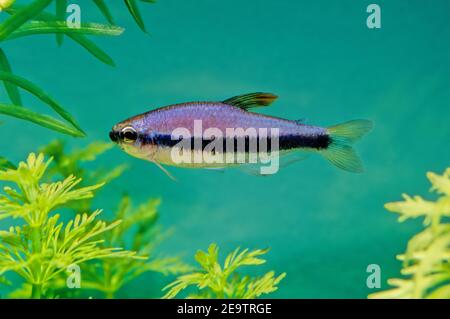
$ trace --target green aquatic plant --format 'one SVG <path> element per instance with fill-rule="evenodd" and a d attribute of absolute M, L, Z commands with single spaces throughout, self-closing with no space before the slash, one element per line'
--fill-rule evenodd
<path fill-rule="evenodd" d="M 114 67 L 113 59 L 86 36 L 92 35 L 109 36 L 117 36 L 123 33 L 124 29 L 114 25 L 110 11 L 103 0 L 94 0 L 94 3 L 108 19 L 110 25 L 105 25 L 93 23 L 81 23 L 78 28 L 67 24 L 65 16 L 68 0 L 35 0 L 27 5 L 18 5 L 12 0 L 0 0 L 0 13 L 5 12 L 10 15 L 0 25 L 0 43 L 31 35 L 42 34 L 55 34 L 58 45 L 62 45 L 64 37 L 68 37 L 101 61 Z M 13 73 L 10 63 L 4 50 L 0 47 L 0 82 L 3 82 L 9 101 L 0 101 L 0 114 L 9 116 L 28 121 L 58 132 L 76 137 L 82 137 L 86 134 L 71 114 L 50 95 L 33 83 Z M 26 91 L 39 99 L 55 111 L 61 119 L 35 112 L 28 107 L 24 107 L 19 89 Z M 144 23 L 136 0 L 124 0 L 125 5 L 141 29 L 145 31 Z M 44 11 L 53 3 L 55 3 L 56 15 Z M 139 0 L 143 2 L 154 2 L 150 0 Z"/>
<path fill-rule="evenodd" d="M 156 272 L 165 275 L 177 275 L 193 269 L 176 256 L 162 256 L 156 252 L 158 244 L 170 233 L 162 230 L 158 223 L 159 214 L 158 210 L 160 199 L 152 199 L 134 209 L 129 196 L 124 195 L 112 220 L 122 220 L 121 224 L 116 227 L 113 232 L 105 233 L 102 237 L 104 247 L 115 246 L 126 247 L 135 252 L 139 258 L 128 259 L 120 258 L 114 258 L 92 261 L 83 265 L 83 283 L 76 296 L 93 291 L 99 291 L 105 298 L 114 298 L 124 285 L 138 278 L 146 272 Z M 84 178 L 80 185 L 87 185 L 101 183 L 108 183 L 121 175 L 128 165 L 120 165 L 106 169 L 98 168 L 86 169 L 85 164 L 94 160 L 111 149 L 113 143 L 94 142 L 83 148 L 68 151 L 63 141 L 56 140 L 40 149 L 45 154 L 54 158 L 47 170 L 47 176 L 55 178 L 72 174 Z M 75 212 L 90 211 L 92 206 L 92 197 L 71 203 L 69 208 Z M 57 295 L 64 295 L 64 278 L 60 278 L 51 286 Z"/>
<path fill-rule="evenodd" d="M 188 298 L 227 298 L 250 299 L 256 298 L 264 294 L 272 293 L 278 289 L 277 285 L 286 276 L 285 272 L 275 277 L 275 272 L 271 271 L 260 277 L 251 277 L 247 275 L 243 276 L 235 271 L 242 266 L 256 265 L 260 265 L 266 262 L 261 256 L 267 253 L 267 249 L 263 250 L 259 249 L 251 251 L 247 249 L 241 250 L 238 248 L 228 255 L 225 259 L 223 266 L 219 263 L 218 248 L 217 244 L 211 244 L 208 248 L 207 252 L 199 250 L 194 257 L 202 269 L 195 272 L 179 276 L 176 280 L 164 288 L 167 292 L 163 298 L 173 298 L 178 297 L 179 293 L 192 286 L 197 288 L 195 292 L 188 294 Z"/>
<path fill-rule="evenodd" d="M 12 163 L 7 159 L 4 157 L 0 156 L 0 169 L 10 168 L 14 168 L 15 167 L 13 163 Z"/>
<path fill-rule="evenodd" d="M 147 32 L 143 18 L 142 18 L 138 4 L 138 0 L 123 0 L 123 1 L 129 12 L 132 16 L 136 23 L 142 31 Z M 110 24 L 115 25 L 113 17 L 107 5 L 105 0 L 93 0 L 94 3 L 98 8 L 106 19 Z M 155 3 L 155 0 L 139 0 L 140 2 L 147 3 Z"/>
<path fill-rule="evenodd" d="M 57 101 L 43 90 L 33 83 L 13 73 L 10 63 L 4 50 L 0 48 L 0 81 L 4 83 L 5 90 L 10 102 L 0 102 L 0 114 L 14 117 L 32 122 L 39 125 L 59 132 L 65 134 L 77 137 L 82 137 L 86 135 L 77 122 L 70 113 L 65 110 Z M 4 1 L 1 6 L 2 11 L 10 15 L 0 25 L 0 42 L 4 42 L 27 36 L 38 34 L 67 34 L 75 38 L 82 45 L 90 51 L 98 52 L 95 45 L 86 38 L 85 35 L 120 35 L 124 30 L 115 26 L 102 25 L 89 23 L 81 24 L 80 28 L 75 28 L 68 26 L 65 20 L 59 21 L 55 18 L 54 20 L 47 18 L 43 12 L 53 1 L 51 0 L 36 0 L 29 4 L 24 6 L 15 5 L 13 1 Z M 37 113 L 28 108 L 23 106 L 22 100 L 19 88 L 32 94 L 55 111 L 61 118 L 61 120 L 48 115 Z"/>
<path fill-rule="evenodd" d="M 154 272 L 164 275 L 178 275 L 192 270 L 192 267 L 182 262 L 180 258 L 175 256 L 161 256 L 155 252 L 155 248 L 166 236 L 168 232 L 163 232 L 157 224 L 158 218 L 158 207 L 161 201 L 157 199 L 152 199 L 145 203 L 135 208 L 132 207 L 131 201 L 128 196 L 124 196 L 118 208 L 114 217 L 115 220 L 122 220 L 122 223 L 112 231 L 104 234 L 103 238 L 105 247 L 114 246 L 127 247 L 138 255 L 144 257 L 131 259 L 117 258 L 96 260 L 87 264 L 83 269 L 83 289 L 99 291 L 107 298 L 114 298 L 123 286 L 138 278 L 145 273 Z"/>
<path fill-rule="evenodd" d="M 440 196 L 434 201 L 424 199 L 420 196 L 411 197 L 405 194 L 403 196 L 404 200 L 400 202 L 392 202 L 385 205 L 386 209 L 400 215 L 399 219 L 400 223 L 409 219 L 424 218 L 423 224 L 425 228 L 409 240 L 405 253 L 397 257 L 403 262 L 401 273 L 405 278 L 389 279 L 388 283 L 396 288 L 368 295 L 372 298 L 450 298 L 450 224 L 448 219 L 450 215 L 450 167 L 441 175 L 431 172 L 426 173 L 428 178 L 432 185 L 431 191 Z"/>
<path fill-rule="evenodd" d="M 108 184 L 113 180 L 121 176 L 124 171 L 129 167 L 125 164 L 118 165 L 106 168 L 99 167 L 86 169 L 86 163 L 95 161 L 100 156 L 108 151 L 114 146 L 113 144 L 99 141 L 93 142 L 82 148 L 68 151 L 65 144 L 62 140 L 55 140 L 39 150 L 46 155 L 54 159 L 47 170 L 47 174 L 48 178 L 63 177 L 72 174 L 82 178 L 80 185 L 87 185 L 103 183 Z M 91 210 L 93 197 L 77 201 L 69 206 L 76 212 L 81 212 Z"/>
<path fill-rule="evenodd" d="M 84 187 L 78 187 L 81 180 L 72 175 L 55 182 L 45 183 L 41 181 L 52 159 L 45 161 L 43 154 L 36 155 L 31 152 L 26 162 L 21 162 L 16 169 L 8 169 L 0 171 L 0 180 L 17 186 L 5 186 L 0 197 L 0 220 L 8 218 L 22 221 L 19 226 L 16 221 L 8 230 L 0 230 L 0 277 L 12 271 L 20 276 L 31 288 L 30 297 L 37 298 L 47 296 L 47 292 L 53 281 L 58 279 L 71 265 L 81 265 L 91 260 L 107 258 L 133 258 L 137 253 L 125 250 L 119 247 L 106 246 L 101 238 L 104 234 L 112 231 L 121 224 L 120 219 L 110 223 L 97 219 L 101 212 L 97 210 L 90 214 L 82 213 L 67 221 L 61 221 L 61 216 L 56 211 L 70 203 L 75 201 L 93 197 L 93 192 L 102 186 L 102 184 L 93 185 Z"/>
<path fill-rule="evenodd" d="M 97 158 L 113 148 L 114 144 L 107 142 L 99 141 L 95 141 L 82 148 L 69 151 L 66 148 L 65 142 L 59 139 L 51 142 L 40 149 L 41 152 L 54 159 L 48 169 L 48 174 L 51 176 L 65 176 L 72 174 L 82 177 L 84 183 L 97 183 L 101 182 L 108 183 L 121 175 L 126 170 L 128 166 L 124 164 L 111 167 L 107 169 L 98 168 L 94 169 L 90 168 L 89 170 L 84 166 L 86 163 L 95 161 Z"/>

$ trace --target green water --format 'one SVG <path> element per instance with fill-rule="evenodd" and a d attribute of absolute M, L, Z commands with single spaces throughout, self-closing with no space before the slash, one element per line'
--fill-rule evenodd
<path fill-rule="evenodd" d="M 3 43 L 15 72 L 42 86 L 71 111 L 89 135 L 86 139 L 66 138 L 68 145 L 82 147 L 95 140 L 107 140 L 111 126 L 127 117 L 168 104 L 197 100 L 220 100 L 242 93 L 264 91 L 276 93 L 280 97 L 274 106 L 260 111 L 291 119 L 307 118 L 307 123 L 326 126 L 357 118 L 366 118 L 375 121 L 375 129 L 356 146 L 366 166 L 365 174 L 355 175 L 338 170 L 316 155 L 285 168 L 272 177 L 256 177 L 234 170 L 223 173 L 196 170 L 170 169 L 180 182 L 175 183 L 152 164 L 132 158 L 116 148 L 98 160 L 97 165 L 131 164 L 131 169 L 106 189 L 96 204 L 107 211 L 114 208 L 121 193 L 128 192 L 137 203 L 151 197 L 162 197 L 161 223 L 175 232 L 161 247 L 160 252 L 181 253 L 191 263 L 194 252 L 215 241 L 226 253 L 237 246 L 254 248 L 271 247 L 267 262 L 259 271 L 275 270 L 288 273 L 273 297 L 288 298 L 331 297 L 340 298 L 364 298 L 372 291 L 366 287 L 367 264 L 381 265 L 383 286 L 387 277 L 397 276 L 400 265 L 393 256 L 404 250 L 406 241 L 420 227 L 419 223 L 398 224 L 394 215 L 384 210 L 383 203 L 401 198 L 400 193 L 423 194 L 430 188 L 424 174 L 429 170 L 439 172 L 449 166 L 450 72 L 450 1 L 409 0 L 371 1 L 334 0 L 295 1 L 291 0 L 265 1 L 161 0 L 156 5 L 141 6 L 151 36 L 139 31 L 120 1 L 111 1 L 111 7 L 118 23 L 127 29 L 119 38 L 99 38 L 97 43 L 115 59 L 117 68 L 101 64 L 68 39 L 59 50 L 53 36 L 35 36 Z M 0 153 L 15 162 L 60 135 L 37 126 L 2 116 Z M 149 275 L 127 287 L 121 296 L 155 296 L 168 279 Z M 374 1 L 382 7 L 382 29 L 372 31 L 366 27 L 366 6 Z M 103 21 L 97 10 L 85 0 L 81 0 L 82 18 L 88 21 Z M 28 95 L 23 102 L 37 110 L 47 110 Z M 6 100 L 5 92 L 0 90 L 0 100 Z"/>

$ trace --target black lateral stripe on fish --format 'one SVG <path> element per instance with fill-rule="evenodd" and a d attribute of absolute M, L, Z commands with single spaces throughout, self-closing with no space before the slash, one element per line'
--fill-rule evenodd
<path fill-rule="evenodd" d="M 372 129 L 372 122 L 368 120 L 354 120 L 329 127 L 306 125 L 301 122 L 250 112 L 250 108 L 270 105 L 277 98 L 275 94 L 258 92 L 236 96 L 220 102 L 191 102 L 167 106 L 132 117 L 115 125 L 110 133 L 111 140 L 116 143 L 126 152 L 135 157 L 147 160 L 152 162 L 169 174 L 161 164 L 181 167 L 198 168 L 211 168 L 238 165 L 241 163 L 176 163 L 172 157 L 170 150 L 181 141 L 177 140 L 172 141 L 171 135 L 177 128 L 183 128 L 192 133 L 195 128 L 195 122 L 200 120 L 202 124 L 202 134 L 208 128 L 216 128 L 223 132 L 230 128 L 247 130 L 249 128 L 271 130 L 275 127 L 279 132 L 279 150 L 301 151 L 316 152 L 337 167 L 346 171 L 358 173 L 363 171 L 363 164 L 351 145 L 358 140 Z M 212 141 L 198 136 L 201 140 L 202 149 Z M 246 145 L 245 149 L 250 150 Z M 271 144 L 271 139 L 267 144 Z M 234 145 L 238 144 L 236 140 Z"/>
<path fill-rule="evenodd" d="M 321 135 L 316 135 L 306 136 L 296 135 L 278 136 L 278 146 L 277 150 L 283 151 L 298 148 L 326 149 L 331 142 L 330 137 L 326 134 Z M 233 145 L 233 149 L 229 150 L 234 152 L 241 151 L 248 152 L 253 151 L 260 152 L 260 149 L 271 152 L 272 150 L 272 139 L 269 135 L 265 140 L 266 146 L 260 145 L 261 140 L 257 137 L 252 137 L 246 136 L 244 137 L 228 137 L 222 138 L 222 150 L 227 150 L 227 146 Z M 137 137 L 141 139 L 143 145 L 151 144 L 166 147 L 173 147 L 185 140 L 184 138 L 172 139 L 172 136 L 168 134 L 153 134 L 149 136 L 143 135 Z M 204 150 L 210 143 L 214 142 L 214 139 L 208 139 L 197 137 L 192 137 L 187 142 L 191 147 L 192 151 L 196 145 L 201 145 L 201 150 Z"/>

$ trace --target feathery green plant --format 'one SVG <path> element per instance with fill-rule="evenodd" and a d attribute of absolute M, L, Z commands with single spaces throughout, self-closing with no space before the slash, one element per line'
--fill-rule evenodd
<path fill-rule="evenodd" d="M 408 243 L 406 252 L 398 257 L 403 263 L 402 275 L 406 277 L 402 279 L 389 279 L 388 283 L 396 288 L 369 295 L 369 298 L 450 298 L 450 224 L 448 219 L 450 215 L 450 167 L 441 175 L 431 172 L 426 173 L 428 178 L 432 185 L 431 190 L 440 196 L 434 201 L 425 200 L 420 196 L 411 197 L 405 194 L 403 195 L 404 201 L 385 204 L 387 210 L 400 214 L 399 221 L 402 222 L 409 219 L 423 217 L 425 229 L 411 238 Z"/>
<path fill-rule="evenodd" d="M 161 256 L 155 252 L 158 244 L 170 233 L 162 230 L 158 225 L 158 207 L 160 203 L 160 199 L 151 199 L 147 202 L 133 209 L 129 196 L 124 195 L 114 216 L 113 220 L 122 220 L 121 224 L 116 227 L 112 232 L 106 233 L 102 237 L 104 247 L 112 246 L 127 247 L 134 251 L 139 258 L 127 259 L 115 258 L 93 261 L 83 265 L 83 279 L 82 288 L 83 292 L 79 291 L 78 297 L 83 293 L 94 291 L 99 291 L 107 298 L 114 298 L 123 286 L 147 272 L 156 272 L 166 275 L 177 275 L 193 269 L 181 261 L 179 257 L 171 256 Z M 107 183 L 121 175 L 128 166 L 121 165 L 104 170 L 102 169 L 86 170 L 83 163 L 94 160 L 100 155 L 111 149 L 113 143 L 95 142 L 82 149 L 68 152 L 62 140 L 57 140 L 40 149 L 43 153 L 54 158 L 47 170 L 48 176 L 59 177 L 74 174 L 83 178 L 83 185 L 102 183 Z M 69 207 L 76 212 L 80 212 L 90 210 L 92 205 L 92 197 L 72 203 Z M 53 288 L 59 296 L 63 293 L 60 289 L 66 283 L 62 278 L 54 282 Z"/>
<path fill-rule="evenodd" d="M 200 250 L 196 253 L 195 258 L 202 268 L 198 271 L 180 276 L 173 282 L 162 290 L 168 290 L 164 298 L 173 298 L 177 297 L 179 293 L 191 286 L 195 286 L 197 291 L 188 295 L 188 298 L 227 298 L 250 299 L 257 298 L 264 294 L 268 294 L 277 290 L 279 282 L 286 276 L 285 272 L 275 277 L 275 272 L 271 271 L 260 277 L 242 276 L 235 271 L 242 266 L 255 265 L 260 265 L 266 262 L 261 256 L 267 253 L 268 249 L 263 250 L 259 249 L 251 251 L 247 249 L 241 250 L 238 248 L 228 255 L 225 260 L 223 266 L 220 265 L 218 253 L 219 247 L 215 244 L 211 244 L 206 252 Z"/>
<path fill-rule="evenodd" d="M 93 192 L 102 186 L 102 184 L 83 187 L 77 187 L 82 180 L 71 175 L 62 180 L 50 183 L 41 183 L 41 181 L 52 159 L 45 161 L 43 154 L 36 155 L 31 152 L 26 162 L 21 162 L 16 169 L 7 169 L 0 172 L 0 181 L 13 183 L 17 187 L 5 186 L 3 190 L 4 194 L 0 194 L 0 219 L 10 218 L 22 220 L 23 224 L 19 226 L 11 226 L 7 231 L 0 231 L 0 277 L 9 272 L 17 273 L 24 281 L 32 286 L 31 297 L 38 298 L 46 296 L 46 292 L 53 280 L 57 279 L 70 265 L 79 265 L 93 259 L 110 258 L 127 258 L 134 257 L 136 253 L 119 248 L 104 245 L 101 236 L 117 227 L 122 222 L 119 220 L 109 223 L 96 219 L 101 212 L 97 210 L 90 214 L 78 214 L 72 219 L 66 222 L 60 221 L 60 214 L 54 211 L 72 202 L 93 197 Z"/>
<path fill-rule="evenodd" d="M 91 168 L 88 170 L 85 166 L 86 162 L 91 162 L 97 159 L 97 157 L 103 154 L 112 148 L 113 144 L 99 141 L 90 143 L 85 148 L 72 150 L 71 152 L 67 151 L 63 140 L 56 140 L 41 148 L 40 151 L 46 155 L 53 158 L 53 160 L 47 171 L 47 175 L 51 178 L 57 177 L 60 178 L 72 174 L 82 178 L 81 185 L 88 185 L 102 183 L 106 184 L 121 176 L 124 171 L 129 167 L 125 164 L 120 165 L 106 169 L 100 167 L 95 169 Z M 86 199 L 77 201 L 71 204 L 70 208 L 77 212 L 83 212 L 91 209 L 92 205 L 92 197 Z"/>
<path fill-rule="evenodd" d="M 84 182 L 93 183 L 97 183 L 101 181 L 106 183 L 122 174 L 127 167 L 126 165 L 122 165 L 112 168 L 114 169 L 109 168 L 108 171 L 98 170 L 86 170 L 83 164 L 94 161 L 101 155 L 105 153 L 112 148 L 115 144 L 99 141 L 93 142 L 82 148 L 69 151 L 66 150 L 66 146 L 63 140 L 57 139 L 39 149 L 41 152 L 48 156 L 53 158 L 52 164 L 47 171 L 50 176 L 64 176 L 72 174 L 83 177 Z"/>
<path fill-rule="evenodd" d="M 157 225 L 158 215 L 157 209 L 160 202 L 158 199 L 152 199 L 136 208 L 132 207 L 129 196 L 124 196 L 121 202 L 114 218 L 122 220 L 122 223 L 111 232 L 105 233 L 103 237 L 105 247 L 114 246 L 127 247 L 136 252 L 138 256 L 145 256 L 145 258 L 123 259 L 107 259 L 97 260 L 89 263 L 84 267 L 83 274 L 83 289 L 100 291 L 107 298 L 114 298 L 119 290 L 126 284 L 136 279 L 145 273 L 150 272 L 154 272 L 166 275 L 178 275 L 192 270 L 192 267 L 182 262 L 179 257 L 169 256 L 160 256 L 155 253 L 155 248 L 165 237 L 167 233 L 163 233 Z"/>
<path fill-rule="evenodd" d="M 4 11 L 10 16 L 0 23 L 0 42 L 10 41 L 20 37 L 38 34 L 55 34 L 59 47 L 63 42 L 64 35 L 73 40 L 99 60 L 114 67 L 113 59 L 85 36 L 88 35 L 119 36 L 125 29 L 113 25 L 106 25 L 91 23 L 82 23 L 79 28 L 70 27 L 65 20 L 66 0 L 35 0 L 27 5 L 17 5 L 14 0 L 0 0 L 0 13 Z M 65 110 L 57 101 L 36 85 L 25 79 L 14 74 L 5 52 L 0 47 L 0 82 L 4 83 L 5 90 L 10 102 L 0 102 L 0 114 L 6 115 L 31 122 L 58 132 L 76 137 L 84 137 L 85 133 L 70 113 Z M 30 93 L 52 108 L 63 120 L 57 119 L 52 116 L 37 113 L 23 106 L 19 88 Z M 129 11 L 141 29 L 145 32 L 145 27 L 136 0 L 124 0 Z M 112 18 L 104 1 L 93 1 L 112 24 Z M 53 2 L 55 3 L 56 15 L 44 11 Z M 143 2 L 154 2 L 148 0 Z"/>

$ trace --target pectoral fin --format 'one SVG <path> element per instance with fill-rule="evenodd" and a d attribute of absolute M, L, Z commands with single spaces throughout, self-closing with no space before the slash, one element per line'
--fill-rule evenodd
<path fill-rule="evenodd" d="M 177 179 L 165 168 L 159 163 L 155 161 L 152 161 L 155 165 L 163 171 L 168 177 L 174 181 L 177 181 Z"/>
<path fill-rule="evenodd" d="M 241 95 L 230 98 L 223 101 L 224 104 L 232 105 L 240 108 L 246 110 L 253 107 L 258 107 L 267 106 L 271 104 L 277 97 L 276 95 L 269 93 L 256 92 L 258 93 L 253 93 Z"/>

